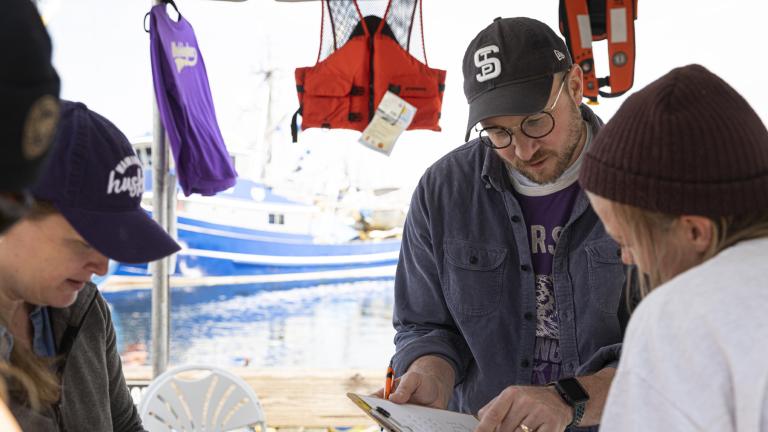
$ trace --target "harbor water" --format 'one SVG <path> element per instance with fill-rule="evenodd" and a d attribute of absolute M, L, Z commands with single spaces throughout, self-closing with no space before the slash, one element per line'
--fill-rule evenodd
<path fill-rule="evenodd" d="M 217 286 L 174 288 L 171 295 L 170 363 L 174 365 L 195 363 L 225 367 L 242 366 L 259 368 L 270 367 L 288 367 L 322 369 L 383 368 L 394 353 L 392 319 L 393 279 L 340 284 L 299 287 L 287 289 L 270 289 L 253 285 Z M 105 295 L 110 305 L 117 333 L 118 347 L 127 365 L 151 365 L 151 352 L 146 351 L 151 345 L 151 292 L 145 291 L 126 295 Z"/>

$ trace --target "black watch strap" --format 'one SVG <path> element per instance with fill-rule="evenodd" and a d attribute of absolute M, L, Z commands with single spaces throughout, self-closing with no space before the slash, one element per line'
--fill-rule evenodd
<path fill-rule="evenodd" d="M 573 417 L 571 423 L 566 427 L 571 427 L 578 426 L 583 418 L 585 411 L 585 407 L 586 403 L 578 403 L 573 406 Z"/>
<path fill-rule="evenodd" d="M 572 377 L 564 378 L 553 383 L 553 385 L 558 393 L 566 404 L 572 407 L 573 411 L 573 416 L 571 422 L 567 427 L 579 426 L 585 413 L 586 404 L 589 399 L 589 395 L 576 378 Z"/>

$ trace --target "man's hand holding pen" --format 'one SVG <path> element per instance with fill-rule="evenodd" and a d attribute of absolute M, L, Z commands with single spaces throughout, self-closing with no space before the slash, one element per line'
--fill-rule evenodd
<path fill-rule="evenodd" d="M 395 375 L 394 371 L 392 367 L 392 362 L 390 362 L 387 371 L 383 398 L 388 400 L 393 389 L 394 379 L 394 375 Z"/>
<path fill-rule="evenodd" d="M 443 358 L 435 356 L 425 356 L 414 361 L 407 372 L 400 377 L 391 381 L 390 391 L 387 391 L 387 385 L 376 393 L 378 397 L 387 399 L 398 404 L 408 403 L 442 409 L 446 409 L 452 393 L 454 378 L 453 367 Z M 392 374 L 394 379 L 394 370 Z"/>

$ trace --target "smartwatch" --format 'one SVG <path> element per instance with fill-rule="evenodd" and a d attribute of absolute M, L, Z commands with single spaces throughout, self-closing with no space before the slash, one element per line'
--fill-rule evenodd
<path fill-rule="evenodd" d="M 573 417 L 571 422 L 567 427 L 578 426 L 583 417 L 585 411 L 586 403 L 589 399 L 589 395 L 576 378 L 572 377 L 558 380 L 552 384 L 565 403 L 573 408 Z"/>

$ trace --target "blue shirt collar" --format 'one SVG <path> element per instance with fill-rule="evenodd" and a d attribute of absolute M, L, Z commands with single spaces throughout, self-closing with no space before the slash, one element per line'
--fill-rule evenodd
<path fill-rule="evenodd" d="M 48 307 L 37 306 L 32 311 L 29 316 L 33 329 L 32 349 L 38 355 L 42 357 L 52 357 L 56 355 L 56 351 L 53 333 L 49 314 Z M 9 330 L 0 324 L 0 357 L 6 361 L 10 361 L 10 356 L 13 348 L 14 340 L 13 336 Z"/>

